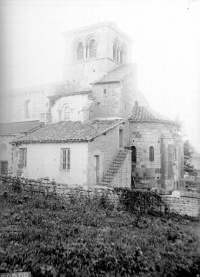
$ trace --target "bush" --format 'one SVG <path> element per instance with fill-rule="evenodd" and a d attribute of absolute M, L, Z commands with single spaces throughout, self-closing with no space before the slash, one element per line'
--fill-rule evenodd
<path fill-rule="evenodd" d="M 6 198 L 1 193 L 0 208 L 3 212 L 2 219 L 2 230 L 0 234 L 1 245 L 0 250 L 0 272 L 8 272 L 31 271 L 33 277 L 38 276 L 142 276 L 195 276 L 199 271 L 200 263 L 197 251 L 198 244 L 194 235 L 185 231 L 183 224 L 191 224 L 190 219 L 179 216 L 168 218 L 165 214 L 161 217 L 150 215 L 155 210 L 156 215 L 156 207 L 162 204 L 158 195 L 138 190 L 134 192 L 125 189 L 121 191 L 121 200 L 125 209 L 118 210 L 110 208 L 108 195 L 103 194 L 100 198 L 98 194 L 93 198 L 73 194 L 73 201 L 67 201 L 63 198 L 53 193 L 49 194 L 12 191 L 8 191 Z M 136 203 L 142 206 L 139 218 L 135 213 Z"/>
<path fill-rule="evenodd" d="M 166 210 L 168 208 L 167 204 L 166 204 L 158 193 L 147 190 L 141 189 L 118 188 L 117 188 L 115 188 L 115 190 L 119 195 L 120 193 L 120 204 L 123 206 L 126 211 L 133 212 L 138 212 L 142 214 L 144 213 L 148 213 L 153 211 L 157 211 L 161 212 Z"/>

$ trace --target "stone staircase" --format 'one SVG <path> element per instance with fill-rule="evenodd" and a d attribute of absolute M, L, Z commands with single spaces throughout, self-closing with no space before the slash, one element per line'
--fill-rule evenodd
<path fill-rule="evenodd" d="M 109 186 L 112 181 L 120 168 L 128 153 L 128 151 L 126 150 L 119 150 L 118 154 L 117 155 L 114 159 L 107 172 L 105 173 L 103 178 L 101 182 L 100 181 L 100 185 L 107 186 Z"/>

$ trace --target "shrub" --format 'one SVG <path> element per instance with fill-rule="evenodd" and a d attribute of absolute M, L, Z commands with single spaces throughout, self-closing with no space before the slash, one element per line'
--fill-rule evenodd
<path fill-rule="evenodd" d="M 186 218 L 179 216 L 169 218 L 164 215 L 160 217 L 150 215 L 162 206 L 160 196 L 154 193 L 138 190 L 133 192 L 126 189 L 116 189 L 121 196 L 120 200 L 125 210 L 110 209 L 109 195 L 103 194 L 101 196 L 97 193 L 94 197 L 85 195 L 73 194 L 73 201 L 68 201 L 54 193 L 46 195 L 40 192 L 18 191 L 11 190 L 5 197 L 1 194 L 0 209 L 3 213 L 2 218 L 2 230 L 0 234 L 1 245 L 0 250 L 0 272 L 8 272 L 31 271 L 33 277 L 40 276 L 118 276 L 138 276 L 142 277 L 151 276 L 194 276 L 199 273 L 200 261 L 197 252 L 198 245 L 195 236 L 190 232 L 184 232 L 184 224 L 191 224 L 190 218 Z M 138 213 L 139 204 L 141 208 Z"/>
<path fill-rule="evenodd" d="M 120 196 L 120 204 L 123 205 L 123 206 L 126 211 L 133 212 L 140 212 L 141 214 L 150 212 L 155 211 L 161 212 L 166 210 L 168 208 L 167 204 L 166 204 L 158 193 L 147 190 L 141 189 L 118 188 L 117 188 L 115 188 L 115 190 Z"/>

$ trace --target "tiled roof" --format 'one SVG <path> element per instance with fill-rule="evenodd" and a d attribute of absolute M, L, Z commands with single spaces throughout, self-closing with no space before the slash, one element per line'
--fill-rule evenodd
<path fill-rule="evenodd" d="M 151 122 L 160 123 L 166 123 L 176 125 L 180 125 L 177 122 L 166 119 L 163 119 L 163 117 L 159 116 L 158 115 L 153 113 L 153 111 L 149 111 L 146 107 L 136 106 L 134 106 L 132 110 L 132 115 L 129 119 L 129 122 L 148 122 L 153 123 Z"/>
<path fill-rule="evenodd" d="M 38 121 L 40 120 L 36 120 L 34 121 L 24 121 L 20 122 L 4 123 L 0 123 L 0 135 L 10 135 L 23 134 L 28 132 L 42 125 L 43 124 Z"/>
<path fill-rule="evenodd" d="M 118 82 L 124 78 L 127 75 L 131 73 L 132 73 L 133 69 L 133 64 L 122 64 L 124 65 L 120 65 L 115 68 L 107 73 L 104 77 L 99 80 L 95 82 L 96 84 L 101 83 Z"/>
<path fill-rule="evenodd" d="M 54 99 L 52 100 L 57 99 L 63 97 L 78 95 L 88 94 L 92 92 L 91 90 L 86 90 L 88 91 L 83 91 L 69 92 L 65 92 L 58 94 L 50 96 L 47 97 L 50 99 Z"/>
<path fill-rule="evenodd" d="M 68 142 L 75 141 L 79 142 L 84 141 L 88 141 L 93 139 L 115 127 L 119 125 L 124 121 L 121 119 L 114 119 L 112 120 L 98 120 L 90 122 L 84 123 L 79 122 L 81 121 L 64 121 L 57 123 L 48 125 L 32 133 L 20 138 L 13 141 L 15 143 L 20 143 L 51 142 Z"/>

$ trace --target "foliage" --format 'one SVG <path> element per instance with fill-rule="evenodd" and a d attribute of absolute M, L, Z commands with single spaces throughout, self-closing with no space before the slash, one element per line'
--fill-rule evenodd
<path fill-rule="evenodd" d="M 197 174 L 197 172 L 194 166 L 195 165 L 192 165 L 190 161 L 191 157 L 191 156 L 194 151 L 193 147 L 191 146 L 189 140 L 186 140 L 184 143 L 184 171 L 188 173 L 190 175 L 196 176 Z"/>
<path fill-rule="evenodd" d="M 168 207 L 159 194 L 155 192 L 143 189 L 139 189 L 119 188 L 115 188 L 115 191 L 119 193 L 120 191 L 120 202 L 125 210 L 133 213 L 134 212 L 139 212 L 140 215 L 143 215 L 145 213 L 149 213 L 153 211 L 163 211 L 168 210 Z"/>
<path fill-rule="evenodd" d="M 162 217 L 143 213 L 136 224 L 136 214 L 120 209 L 119 211 L 110 205 L 105 194 L 99 197 L 91 198 L 82 198 L 72 194 L 69 202 L 53 193 L 46 195 L 42 192 L 33 193 L 33 191 L 14 190 L 7 186 L 1 186 L 0 198 L 2 227 L 0 234 L 1 245 L 0 250 L 0 272 L 8 272 L 31 271 L 33 277 L 38 276 L 133 276 L 194 276 L 200 271 L 200 260 L 197 253 L 198 244 L 194 235 L 184 229 L 185 224 L 192 224 L 191 219 L 178 216 L 171 216 L 163 214 Z M 139 199 L 139 191 L 133 198 L 142 203 Z M 124 201 L 126 207 L 129 196 Z M 144 196 L 147 198 L 152 196 Z"/>

